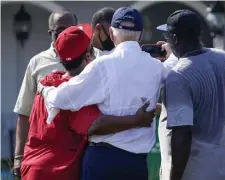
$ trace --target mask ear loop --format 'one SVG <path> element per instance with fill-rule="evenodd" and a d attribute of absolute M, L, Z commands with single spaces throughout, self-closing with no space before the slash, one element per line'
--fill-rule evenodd
<path fill-rule="evenodd" d="M 102 28 L 105 34 L 109 39 L 110 37 L 107 33 L 103 25 L 101 25 Z"/>

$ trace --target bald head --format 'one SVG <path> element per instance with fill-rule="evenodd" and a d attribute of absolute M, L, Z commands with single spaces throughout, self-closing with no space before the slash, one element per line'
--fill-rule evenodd
<path fill-rule="evenodd" d="M 67 28 L 71 26 L 73 26 L 77 25 L 77 18 L 75 14 L 69 11 L 65 10 L 60 10 L 62 11 L 54 12 L 50 15 L 48 23 L 49 27 L 49 33 L 51 37 L 52 35 L 53 41 L 55 41 L 59 33 L 66 29 Z"/>
<path fill-rule="evenodd" d="M 61 11 L 51 13 L 50 18 L 49 16 L 48 26 L 49 24 L 49 29 L 54 29 L 56 25 L 57 26 L 62 25 L 66 26 L 77 25 L 77 18 L 75 14 L 69 11 L 65 10 L 61 10 Z"/>

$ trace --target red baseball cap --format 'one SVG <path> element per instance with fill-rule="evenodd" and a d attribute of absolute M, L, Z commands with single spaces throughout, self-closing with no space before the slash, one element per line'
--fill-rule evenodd
<path fill-rule="evenodd" d="M 59 34 L 59 35 L 54 45 L 57 52 L 61 60 L 65 62 L 68 62 L 77 58 L 83 54 L 89 46 L 91 42 L 92 34 L 93 33 L 92 26 L 88 24 L 80 24 L 78 25 L 69 27 Z"/>

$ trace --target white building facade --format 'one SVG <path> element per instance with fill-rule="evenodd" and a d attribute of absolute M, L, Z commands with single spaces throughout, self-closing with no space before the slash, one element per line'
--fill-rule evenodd
<path fill-rule="evenodd" d="M 10 132 L 15 132 L 16 122 L 17 117 L 13 110 L 25 71 L 29 61 L 33 56 L 40 52 L 50 47 L 50 38 L 47 33 L 48 27 L 48 18 L 51 12 L 64 8 L 71 10 L 77 15 L 79 23 L 90 23 L 93 14 L 99 9 L 105 7 L 112 7 L 116 9 L 120 7 L 128 6 L 139 9 L 143 14 L 145 29 L 144 43 L 154 43 L 159 40 L 163 40 L 163 36 L 155 30 L 156 26 L 165 22 L 169 14 L 178 9 L 187 8 L 191 9 L 200 14 L 203 19 L 207 16 L 206 8 L 207 6 L 205 3 L 192 1 L 193 2 L 166 2 L 158 1 L 160 2 L 152 1 L 147 2 L 133 1 L 108 1 L 96 2 L 92 1 L 88 2 L 84 1 L 54 1 L 48 2 L 38 1 L 23 2 L 26 10 L 31 16 L 32 26 L 30 37 L 25 43 L 24 47 L 22 49 L 15 36 L 13 22 L 14 14 L 17 13 L 22 2 L 12 2 L 2 1 L 1 4 L 1 77 L 1 140 L 2 144 L 1 148 L 2 154 L 2 158 L 6 159 L 11 157 L 14 150 L 10 138 Z M 202 38 L 207 46 L 212 46 L 212 40 L 209 35 L 209 31 L 205 23 L 206 28 Z"/>

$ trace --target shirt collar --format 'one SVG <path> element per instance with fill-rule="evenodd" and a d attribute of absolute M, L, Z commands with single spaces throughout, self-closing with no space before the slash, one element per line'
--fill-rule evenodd
<path fill-rule="evenodd" d="M 55 49 L 53 45 L 53 43 L 52 41 L 50 48 L 47 50 L 49 54 L 53 56 L 55 58 L 59 57 L 58 56 Z"/>
<path fill-rule="evenodd" d="M 127 41 L 123 42 L 118 45 L 117 45 L 115 49 L 137 49 L 141 50 L 141 48 L 138 42 L 136 41 Z"/>
<path fill-rule="evenodd" d="M 97 58 L 104 55 L 110 54 L 113 50 L 109 51 L 103 50 L 103 51 L 98 49 L 94 47 L 94 52 L 95 58 Z"/>

